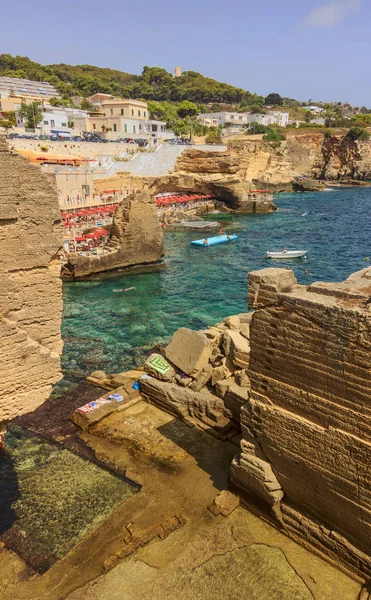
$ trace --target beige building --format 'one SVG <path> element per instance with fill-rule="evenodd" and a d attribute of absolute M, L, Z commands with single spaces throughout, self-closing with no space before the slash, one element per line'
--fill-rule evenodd
<path fill-rule="evenodd" d="M 148 119 L 148 107 L 146 102 L 130 99 L 110 99 L 101 101 L 101 110 L 105 113 L 106 117 L 119 116 L 142 120 Z"/>
<path fill-rule="evenodd" d="M 35 97 L 26 96 L 22 96 L 2 97 L 0 94 L 0 112 L 11 111 L 18 111 L 21 107 L 22 102 L 29 104 L 35 102 L 43 106 L 50 106 L 47 100 L 43 97 L 33 96 Z"/>
<path fill-rule="evenodd" d="M 74 123 L 74 129 L 86 132 L 95 132 L 100 134 L 109 131 L 110 133 L 109 138 L 115 139 L 120 136 L 114 134 L 119 134 L 125 137 L 136 137 L 140 138 L 149 136 L 154 137 L 159 136 L 172 137 L 166 129 L 166 123 L 161 121 L 149 120 L 142 116 L 132 117 L 121 116 L 120 114 L 116 116 L 111 116 L 95 115 L 91 112 L 88 117 L 76 117 L 73 119 Z"/>

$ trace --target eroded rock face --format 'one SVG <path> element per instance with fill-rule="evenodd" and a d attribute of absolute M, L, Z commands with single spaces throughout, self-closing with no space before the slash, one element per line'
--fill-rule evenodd
<path fill-rule="evenodd" d="M 249 307 L 255 309 L 250 331 L 250 364 L 247 370 L 252 385 L 247 401 L 241 412 L 243 439 L 240 456 L 236 458 L 232 467 L 232 479 L 241 492 L 251 493 L 266 502 L 289 534 L 317 547 L 360 574 L 371 575 L 371 476 L 369 467 L 371 452 L 371 372 L 370 367 L 371 345 L 371 268 L 351 275 L 343 284 L 315 283 L 308 287 L 298 285 L 292 272 L 282 269 L 265 269 L 249 274 Z"/>
<path fill-rule="evenodd" d="M 135 265 L 156 263 L 163 256 L 163 233 L 157 215 L 152 195 L 144 190 L 140 193 L 126 197 L 115 211 L 114 221 L 110 236 L 110 246 L 112 251 L 98 256 L 83 257 L 73 253 L 69 255 L 69 261 L 63 274 L 67 277 L 76 278 L 81 278 L 90 274 L 111 270 L 121 267 L 129 267 Z"/>
<path fill-rule="evenodd" d="M 353 141 L 346 137 L 346 129 L 329 138 L 325 138 L 323 133 L 293 130 L 286 133 L 287 139 L 278 146 L 262 140 L 240 139 L 231 140 L 227 145 L 232 157 L 237 157 L 239 161 L 239 168 L 237 175 L 243 180 L 251 181 L 260 186 L 269 184 L 269 188 L 277 190 L 294 189 L 298 191 L 321 190 L 312 178 L 326 180 L 351 179 L 368 180 L 371 176 L 371 141 Z"/>
<path fill-rule="evenodd" d="M 48 398 L 52 385 L 62 377 L 60 369 L 62 297 L 58 252 L 61 246 L 62 230 L 57 194 L 49 179 L 41 173 L 39 168 L 17 154 L 10 152 L 5 139 L 0 136 L 0 362 L 0 424 L 17 416 L 34 410 Z"/>

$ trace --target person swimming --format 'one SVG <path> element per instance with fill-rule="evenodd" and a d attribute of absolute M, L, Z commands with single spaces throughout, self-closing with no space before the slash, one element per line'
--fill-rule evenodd
<path fill-rule="evenodd" d="M 203 241 L 203 243 L 205 246 L 209 246 L 209 242 L 207 238 L 206 237 Z"/>
<path fill-rule="evenodd" d="M 225 232 L 223 228 L 221 226 L 219 230 L 219 235 L 225 235 Z"/>

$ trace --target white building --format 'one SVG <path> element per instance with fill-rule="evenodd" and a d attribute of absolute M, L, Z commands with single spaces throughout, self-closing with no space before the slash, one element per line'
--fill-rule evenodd
<path fill-rule="evenodd" d="M 24 79 L 19 79 L 10 77 L 0 76 L 0 94 L 2 98 L 6 98 L 12 95 L 28 98 L 33 98 L 48 99 L 52 97 L 60 97 L 54 86 L 47 82 L 41 82 Z"/>
<path fill-rule="evenodd" d="M 204 125 L 217 127 L 218 126 L 232 125 L 236 127 L 242 127 L 248 125 L 253 122 L 256 122 L 267 126 L 268 125 L 277 124 L 282 127 L 285 127 L 289 121 L 289 114 L 285 112 L 274 111 L 264 114 L 240 113 L 236 112 L 222 111 L 224 112 L 206 113 L 199 115 L 199 118 Z"/>
<path fill-rule="evenodd" d="M 289 122 L 289 113 L 276 111 L 274 111 L 264 114 L 256 114 L 248 113 L 248 124 L 255 122 L 266 126 L 276 124 L 282 127 L 286 127 Z"/>
<path fill-rule="evenodd" d="M 322 107 L 321 107 L 313 105 L 309 106 L 303 106 L 302 108 L 307 111 L 309 111 L 315 114 L 319 114 L 325 111 L 324 110 Z"/>
<path fill-rule="evenodd" d="M 66 131 L 66 132 L 72 129 L 71 123 L 74 123 L 76 119 L 88 117 L 88 112 L 83 110 L 72 108 L 54 107 L 50 105 L 46 105 L 44 109 L 42 109 L 43 117 L 41 121 L 35 127 L 43 134 L 48 134 L 53 130 Z M 17 127 L 24 127 L 25 123 L 25 118 L 20 118 L 18 112 L 16 114 Z"/>
<path fill-rule="evenodd" d="M 247 113 L 230 112 L 223 111 L 223 112 L 208 113 L 200 114 L 198 118 L 204 125 L 218 127 L 219 125 L 223 126 L 227 124 L 232 124 L 236 126 L 242 126 L 248 124 Z"/>

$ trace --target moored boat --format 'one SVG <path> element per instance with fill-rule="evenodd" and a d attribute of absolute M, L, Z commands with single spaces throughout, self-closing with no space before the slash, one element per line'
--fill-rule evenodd
<path fill-rule="evenodd" d="M 199 240 L 190 241 L 192 245 L 202 246 L 206 247 L 211 246 L 218 244 L 225 243 L 236 240 L 239 237 L 236 235 L 232 235 L 226 234 L 228 235 L 223 235 L 215 236 Z"/>
<path fill-rule="evenodd" d="M 266 258 L 277 259 L 298 258 L 303 257 L 307 254 L 307 250 L 290 250 L 284 249 L 283 251 L 277 252 L 266 252 Z"/>

